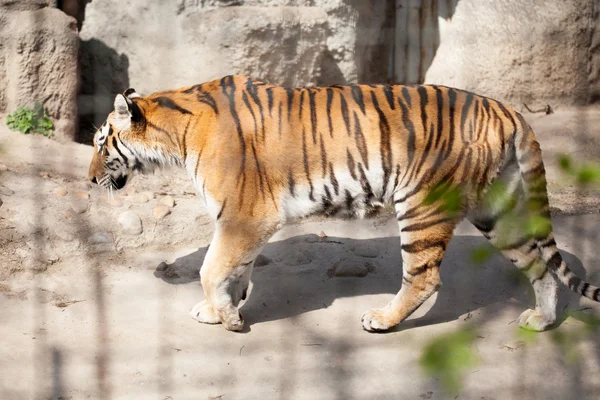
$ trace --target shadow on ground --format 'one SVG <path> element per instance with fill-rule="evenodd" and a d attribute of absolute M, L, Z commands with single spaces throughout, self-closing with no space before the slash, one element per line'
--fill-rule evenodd
<path fill-rule="evenodd" d="M 269 243 L 262 252 L 268 264 L 255 267 L 252 279 L 253 287 L 249 298 L 241 308 L 247 325 L 297 316 L 304 313 L 330 307 L 337 298 L 381 294 L 391 295 L 379 306 L 384 306 L 401 287 L 402 264 L 398 237 L 390 237 L 360 240 L 334 237 L 321 238 L 315 235 L 302 235 L 279 242 Z M 511 301 L 522 305 L 523 311 L 536 305 L 532 287 L 520 271 L 498 253 L 482 263 L 472 262 L 472 255 L 476 249 L 486 246 L 487 242 L 484 238 L 475 236 L 457 236 L 452 240 L 441 267 L 442 287 L 439 291 L 434 305 L 424 316 L 406 321 L 399 326 L 398 330 L 449 322 L 476 310 L 489 307 L 490 312 L 504 308 Z M 155 276 L 170 284 L 184 284 L 200 280 L 198 274 L 208 248 L 202 248 L 193 253 L 178 259 L 164 269 L 155 271 Z M 339 260 L 343 263 L 366 264 L 372 271 L 365 277 L 329 277 L 328 269 Z M 580 297 L 561 286 L 558 309 L 558 317 L 561 322 L 565 317 L 563 310 L 579 308 Z M 572 254 L 562 251 L 562 255 L 569 266 L 578 276 L 585 278 L 585 270 L 580 260 Z M 279 299 L 276 303 L 268 304 L 266 299 Z M 357 311 L 358 316 L 369 307 Z"/>

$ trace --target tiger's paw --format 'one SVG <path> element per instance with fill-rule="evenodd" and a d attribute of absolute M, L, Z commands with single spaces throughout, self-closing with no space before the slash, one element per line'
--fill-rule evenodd
<path fill-rule="evenodd" d="M 364 330 L 371 332 L 379 332 L 388 330 L 397 325 L 391 318 L 389 318 L 387 310 L 384 308 L 379 309 L 371 309 L 367 311 L 362 315 L 361 319 L 362 325 Z"/>
<path fill-rule="evenodd" d="M 231 312 L 223 316 L 222 321 L 223 324 L 226 329 L 232 331 L 242 331 L 244 324 L 244 320 L 242 315 L 236 308 L 235 312 Z"/>
<path fill-rule="evenodd" d="M 189 313 L 192 318 L 202 323 L 211 324 L 217 324 L 221 322 L 216 312 L 210 304 L 206 300 L 196 304 Z"/>
<path fill-rule="evenodd" d="M 539 311 L 531 309 L 528 309 L 520 315 L 518 322 L 520 327 L 527 330 L 539 332 L 546 330 L 550 326 L 555 322 L 555 320 L 545 315 Z"/>

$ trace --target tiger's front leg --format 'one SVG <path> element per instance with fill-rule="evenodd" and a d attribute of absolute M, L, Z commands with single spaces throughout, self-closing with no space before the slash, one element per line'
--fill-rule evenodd
<path fill-rule="evenodd" d="M 205 300 L 195 305 L 189 313 L 192 317 L 202 323 L 215 324 L 222 323 L 227 330 L 238 331 L 243 328 L 244 320 L 238 309 L 238 305 L 241 300 L 245 299 L 255 258 L 271 235 L 253 224 L 226 223 L 228 224 L 217 224 L 216 231 L 200 271 L 201 283 L 204 290 Z"/>

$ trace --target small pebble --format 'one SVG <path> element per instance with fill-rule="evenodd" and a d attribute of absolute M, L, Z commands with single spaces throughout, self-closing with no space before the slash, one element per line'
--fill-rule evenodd
<path fill-rule="evenodd" d="M 129 210 L 121 213 L 118 218 L 118 222 L 122 227 L 125 232 L 130 234 L 137 235 L 142 234 L 143 230 L 142 222 L 140 218 L 134 211 Z"/>
<path fill-rule="evenodd" d="M 76 193 L 75 191 L 75 196 L 81 199 L 87 200 L 90 197 L 88 192 L 78 191 Z"/>
<path fill-rule="evenodd" d="M 55 190 L 55 194 L 60 197 L 63 197 L 67 195 L 68 193 L 67 189 L 63 187 L 60 187 Z"/>
<path fill-rule="evenodd" d="M 378 251 L 374 246 L 364 245 L 356 245 L 352 250 L 353 253 L 358 256 L 366 258 L 375 258 L 379 256 L 379 252 Z"/>
<path fill-rule="evenodd" d="M 160 203 L 168 207 L 173 208 L 175 205 L 176 204 L 174 198 L 171 196 L 165 196 L 160 199 Z"/>
<path fill-rule="evenodd" d="M 84 200 L 79 197 L 74 197 L 76 196 L 69 198 L 69 204 L 71 208 L 75 213 L 80 214 L 85 213 L 87 210 L 89 205 L 87 200 L 88 199 Z"/>
<path fill-rule="evenodd" d="M 109 234 L 105 232 L 94 232 L 88 239 L 89 242 L 93 244 L 104 243 L 111 243 L 112 241 L 112 236 Z"/>
<path fill-rule="evenodd" d="M 0 194 L 6 196 L 10 196 L 14 194 L 14 191 L 10 189 L 3 186 L 0 186 Z"/>
<path fill-rule="evenodd" d="M 150 200 L 149 199 L 147 195 L 143 193 L 137 193 L 133 195 L 128 197 L 129 200 L 135 203 L 140 203 L 138 204 L 146 203 Z"/>
<path fill-rule="evenodd" d="M 171 213 L 170 209 L 167 206 L 163 205 L 159 205 L 155 207 L 153 211 L 153 215 L 155 219 L 161 219 L 163 218 Z"/>

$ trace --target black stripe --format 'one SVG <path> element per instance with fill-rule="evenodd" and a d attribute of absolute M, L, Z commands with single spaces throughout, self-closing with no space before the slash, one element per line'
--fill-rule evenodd
<path fill-rule="evenodd" d="M 357 105 L 360 107 L 362 113 L 364 114 L 365 112 L 365 105 L 362 90 L 360 86 L 353 85 L 352 87 L 351 85 L 351 90 L 352 96 Z"/>
<path fill-rule="evenodd" d="M 348 136 L 351 136 L 350 125 L 347 102 L 346 101 L 343 93 L 340 93 L 341 105 L 341 110 L 342 116 L 344 121 Z"/>
<path fill-rule="evenodd" d="M 220 83 L 222 87 L 223 93 L 228 97 L 230 108 L 230 112 L 235 123 L 241 148 L 241 165 L 238 177 L 242 176 L 242 189 L 245 184 L 245 171 L 246 149 L 246 145 L 238 113 L 237 112 L 235 102 L 235 93 L 236 89 L 232 76 L 223 77 Z M 243 203 L 240 196 L 240 208 Z"/>
<path fill-rule="evenodd" d="M 112 145 L 115 149 L 119 155 L 124 161 L 126 165 L 129 165 L 129 160 L 120 150 L 118 146 L 117 141 L 115 136 L 112 136 Z"/>
<path fill-rule="evenodd" d="M 302 140 L 303 160 L 305 172 L 307 179 L 309 183 L 310 190 L 309 194 L 309 198 L 311 201 L 315 201 L 315 199 L 313 193 L 313 185 L 310 176 L 310 172 L 307 152 L 306 143 L 306 136 L 304 128 L 302 131 Z"/>
<path fill-rule="evenodd" d="M 367 169 L 369 169 L 368 156 L 368 152 L 365 138 L 361 128 L 360 122 L 356 112 L 354 112 L 355 137 L 357 148 L 361 156 L 361 158 Z"/>
<path fill-rule="evenodd" d="M 183 157 L 183 162 L 185 163 L 187 156 L 186 138 L 187 136 L 188 130 L 192 119 L 191 115 L 187 122 L 185 127 L 184 132 L 182 139 Z"/>
<path fill-rule="evenodd" d="M 577 290 L 582 281 L 579 277 L 575 276 L 571 276 L 568 281 L 567 286 L 572 290 L 577 292 Z M 582 293 L 580 290 L 579 293 Z"/>
<path fill-rule="evenodd" d="M 255 159 L 255 163 L 256 169 L 259 179 L 259 187 L 264 201 L 265 197 L 265 193 L 264 189 L 263 176 L 261 172 L 261 169 L 258 157 L 257 156 L 256 150 L 255 146 L 254 141 L 251 141 L 251 147 L 254 159 Z"/>
<path fill-rule="evenodd" d="M 437 262 L 424 264 L 420 266 L 412 268 L 410 271 L 406 268 L 406 273 L 411 276 L 414 277 L 423 273 L 428 269 L 431 268 L 439 267 L 441 263 L 441 261 L 435 261 Z M 412 283 L 412 281 L 409 282 Z"/>
<path fill-rule="evenodd" d="M 600 288 L 596 288 L 592 297 L 594 301 L 600 302 Z"/>
<path fill-rule="evenodd" d="M 347 189 L 345 189 L 345 204 L 347 209 L 351 211 L 352 209 L 354 199 L 353 198 L 349 190 Z"/>
<path fill-rule="evenodd" d="M 169 98 L 164 96 L 159 96 L 161 97 L 153 98 L 152 101 L 156 103 L 161 107 L 163 107 L 171 109 L 179 112 L 185 114 L 190 114 L 192 113 L 188 110 L 176 104 L 173 100 Z"/>
<path fill-rule="evenodd" d="M 357 180 L 357 178 L 355 170 L 355 162 L 352 155 L 348 149 L 347 150 L 347 165 L 351 175 L 354 180 Z"/>
<path fill-rule="evenodd" d="M 365 193 L 367 202 L 374 196 L 372 191 L 371 186 L 367 178 L 364 170 L 361 163 L 358 163 L 358 169 L 360 177 L 360 181 L 363 192 Z"/>
<path fill-rule="evenodd" d="M 332 88 L 328 88 L 326 89 L 327 95 L 327 108 L 328 124 L 330 136 L 333 138 L 333 130 L 331 112 L 331 108 L 332 104 L 333 96 L 334 93 Z"/>
<path fill-rule="evenodd" d="M 220 114 L 219 113 L 215 99 L 214 99 L 210 93 L 206 92 L 202 92 L 197 94 L 197 100 L 201 103 L 206 104 L 212 108 L 216 115 Z"/>
<path fill-rule="evenodd" d="M 443 132 L 443 95 L 441 90 L 436 86 L 435 89 L 436 94 L 437 114 L 437 133 L 436 137 L 435 146 L 437 148 L 441 140 Z"/>
<path fill-rule="evenodd" d="M 336 179 L 332 164 L 333 163 L 329 162 L 329 168 L 330 176 L 330 180 L 334 189 L 335 194 L 338 195 L 339 193 L 339 185 L 337 179 Z"/>
<path fill-rule="evenodd" d="M 405 167 L 405 173 L 402 179 L 403 180 L 412 165 L 413 159 L 415 154 L 416 144 L 415 146 L 416 138 L 416 134 L 415 130 L 414 125 L 410 117 L 408 108 L 399 98 L 399 102 L 402 112 L 402 121 L 404 128 L 408 131 L 407 146 L 407 151 L 408 161 Z M 403 88 L 403 92 L 407 88 Z"/>
<path fill-rule="evenodd" d="M 242 98 L 244 102 L 244 103 L 250 112 L 253 120 L 254 127 L 254 131 L 255 137 L 258 133 L 258 127 L 256 117 L 253 109 L 249 101 L 248 97 L 246 93 L 242 91 Z"/>
<path fill-rule="evenodd" d="M 516 249 L 520 248 L 532 240 L 531 236 L 526 236 L 521 238 L 514 242 L 500 248 L 502 250 L 507 250 Z"/>
<path fill-rule="evenodd" d="M 313 140 L 313 144 L 317 143 L 316 139 L 317 121 L 316 109 L 315 98 L 316 92 L 312 90 L 308 90 L 309 99 L 310 115 L 311 125 L 311 129 Z"/>
<path fill-rule="evenodd" d="M 431 241 L 427 239 L 423 239 L 421 240 L 417 240 L 411 243 L 407 244 L 402 244 L 401 247 L 402 251 L 409 253 L 418 253 L 431 248 L 438 247 L 445 251 L 446 246 L 446 242 L 441 240 L 435 241 Z"/>
<path fill-rule="evenodd" d="M 428 94 L 426 88 L 423 86 L 418 86 L 417 91 L 419 97 L 421 117 L 421 120 L 424 134 L 427 134 L 428 127 L 427 120 L 427 113 L 426 106 L 428 102 Z"/>
<path fill-rule="evenodd" d="M 290 169 L 288 177 L 288 186 L 292 197 L 295 197 L 295 181 L 293 175 L 292 170 Z"/>
<path fill-rule="evenodd" d="M 447 222 L 454 220 L 450 217 L 446 217 L 446 218 L 424 222 L 420 222 L 409 225 L 401 229 L 402 232 L 418 231 L 423 230 L 432 226 L 438 225 Z"/>
<path fill-rule="evenodd" d="M 581 290 L 581 294 L 585 296 L 586 293 L 588 289 L 591 285 L 589 283 L 585 282 L 584 282 Z"/>
<path fill-rule="evenodd" d="M 445 159 L 450 154 L 454 142 L 455 130 L 455 118 L 456 92 L 454 89 L 448 88 L 449 110 L 449 120 L 450 122 L 448 138 L 448 145 L 444 157 Z"/>
<path fill-rule="evenodd" d="M 300 95 L 299 110 L 298 115 L 300 120 L 302 117 L 303 110 L 304 96 L 305 92 L 304 90 L 300 88 L 297 88 L 295 89 L 301 92 Z"/>
<path fill-rule="evenodd" d="M 279 137 L 281 137 L 282 133 L 282 102 L 279 102 L 278 111 L 278 121 Z"/>
<path fill-rule="evenodd" d="M 406 86 L 405 86 L 403 87 L 402 88 L 402 95 L 408 107 L 412 107 L 411 101 L 411 97 L 409 92 Z"/>
<path fill-rule="evenodd" d="M 386 97 L 389 106 L 393 111 L 395 108 L 395 101 L 393 91 L 391 85 L 386 84 L 383 88 L 383 91 Z"/>
<path fill-rule="evenodd" d="M 294 92 L 293 89 L 289 88 L 285 88 L 285 90 L 287 94 L 287 118 L 289 122 L 290 118 L 292 106 L 294 96 Z"/>
<path fill-rule="evenodd" d="M 226 207 L 227 199 L 225 199 L 219 212 L 216 219 L 218 221 L 222 215 L 225 208 Z"/>
<path fill-rule="evenodd" d="M 323 178 L 327 177 L 326 176 L 327 170 L 327 154 L 324 143 L 322 134 L 321 136 L 320 134 L 320 146 L 321 154 L 322 174 Z"/>
<path fill-rule="evenodd" d="M 259 109 L 259 113 L 261 120 L 261 129 L 263 142 L 265 139 L 265 134 L 266 136 L 265 127 L 263 109 L 262 104 L 258 95 L 258 87 L 252 83 L 252 82 L 249 78 L 247 83 L 246 88 L 252 99 Z"/>
<path fill-rule="evenodd" d="M 272 88 L 267 88 L 266 91 L 268 100 L 268 104 L 269 114 L 271 115 L 272 108 L 273 104 L 273 97 Z"/>
<path fill-rule="evenodd" d="M 562 257 L 558 251 L 556 251 L 552 256 L 547 263 L 548 268 L 549 268 L 553 271 L 557 272 L 560 266 L 562 261 Z"/>
<path fill-rule="evenodd" d="M 382 166 L 384 174 L 382 196 L 385 196 L 392 169 L 392 162 L 391 139 L 389 123 L 385 115 L 380 107 L 374 92 L 371 92 L 372 103 L 378 115 L 379 119 L 380 141 L 380 153 Z"/>

